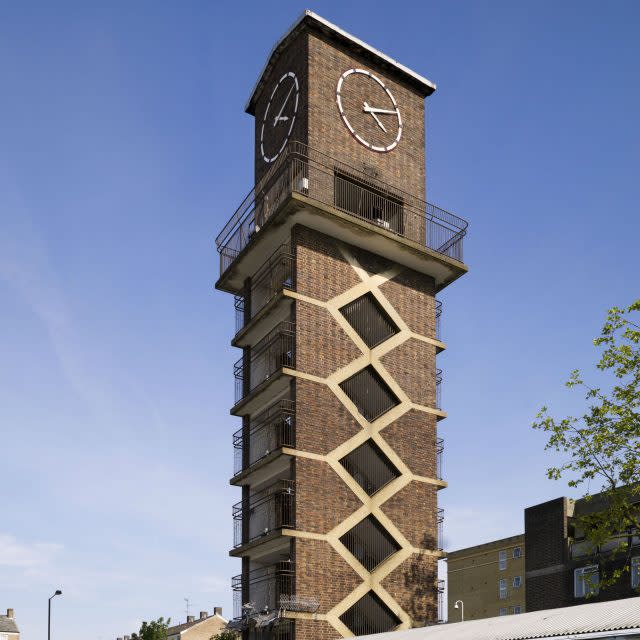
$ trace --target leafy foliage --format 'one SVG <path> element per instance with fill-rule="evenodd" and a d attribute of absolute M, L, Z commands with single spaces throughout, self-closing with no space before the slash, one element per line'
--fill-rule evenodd
<path fill-rule="evenodd" d="M 223 630 L 223 631 L 210 638 L 210 640 L 238 640 L 239 636 L 236 632 L 229 630 Z"/>
<path fill-rule="evenodd" d="M 600 565 L 600 588 L 606 588 L 616 583 L 630 568 L 632 534 L 640 535 L 640 411 L 640 327 L 637 314 L 640 310 L 640 298 L 627 308 L 622 309 L 615 307 L 609 311 L 600 336 L 594 340 L 594 345 L 603 349 L 597 368 L 613 377 L 611 389 L 604 393 L 601 388 L 588 386 L 578 370 L 573 371 L 565 386 L 584 390 L 588 409 L 584 415 L 577 417 L 571 416 L 558 420 L 549 415 L 547 407 L 543 407 L 532 426 L 547 433 L 549 438 L 545 449 L 563 454 L 567 459 L 558 466 L 549 468 L 546 473 L 550 479 L 559 479 L 566 474 L 570 477 L 568 484 L 574 488 L 584 484 L 586 501 L 592 498 L 591 487 L 598 484 L 604 507 L 593 513 L 578 517 L 577 527 L 583 531 L 594 561 Z M 625 555 L 624 567 L 613 568 L 604 559 L 614 560 Z M 610 556 L 600 551 L 600 545 L 614 541 L 614 548 Z"/>
<path fill-rule="evenodd" d="M 170 617 L 165 621 L 162 616 L 155 621 L 148 622 L 144 621 L 141 626 L 139 632 L 132 635 L 132 640 L 167 640 L 167 630 L 171 622 Z"/>

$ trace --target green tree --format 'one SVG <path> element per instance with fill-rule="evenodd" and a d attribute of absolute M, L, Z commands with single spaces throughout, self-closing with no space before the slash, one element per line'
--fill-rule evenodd
<path fill-rule="evenodd" d="M 132 635 L 132 640 L 167 640 L 167 630 L 171 622 L 170 617 L 165 621 L 162 616 L 155 621 L 148 622 L 144 621 L 141 626 L 139 632 Z"/>
<path fill-rule="evenodd" d="M 210 638 L 210 640 L 238 640 L 239 637 L 237 633 L 231 630 L 223 630 L 223 631 Z"/>
<path fill-rule="evenodd" d="M 610 379 L 607 390 L 587 384 L 578 370 L 573 371 L 565 386 L 583 390 L 587 407 L 583 416 L 555 419 L 549 415 L 547 407 L 543 407 L 536 417 L 533 427 L 549 434 L 546 449 L 560 453 L 564 459 L 562 463 L 547 470 L 548 477 L 556 480 L 568 475 L 568 486 L 585 488 L 584 497 L 589 501 L 596 492 L 603 493 L 603 509 L 591 514 L 579 517 L 576 524 L 584 533 L 593 561 L 600 566 L 600 587 L 604 589 L 614 584 L 630 571 L 631 555 L 631 535 L 640 533 L 640 517 L 637 504 L 640 492 L 640 341 L 640 298 L 627 308 L 613 308 L 609 311 L 600 336 L 594 340 L 594 345 L 603 350 L 596 367 Z M 613 554 L 606 557 L 619 561 L 614 564 L 604 562 L 606 556 L 598 549 L 606 542 L 614 542 Z"/>

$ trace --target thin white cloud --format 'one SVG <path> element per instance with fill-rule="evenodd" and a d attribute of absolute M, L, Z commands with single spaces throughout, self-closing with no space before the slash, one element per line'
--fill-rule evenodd
<path fill-rule="evenodd" d="M 27 543 L 18 541 L 14 536 L 4 533 L 0 533 L 0 566 L 8 566 L 29 569 L 39 568 L 48 565 L 63 548 L 60 544 L 47 542 L 41 543 Z"/>

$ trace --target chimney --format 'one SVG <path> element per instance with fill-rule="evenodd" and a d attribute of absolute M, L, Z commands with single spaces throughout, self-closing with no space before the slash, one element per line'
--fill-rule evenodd
<path fill-rule="evenodd" d="M 208 616 L 208 612 L 206 611 L 200 611 L 200 620 L 206 619 Z"/>
<path fill-rule="evenodd" d="M 14 609 L 12 608 L 8 608 L 7 611 L 6 617 L 12 619 L 14 618 Z"/>
<path fill-rule="evenodd" d="M 214 607 L 214 615 L 218 615 L 218 616 L 222 617 L 222 607 L 216 607 L 218 606 Z"/>
<path fill-rule="evenodd" d="M 188 616 L 187 617 L 187 623 L 190 623 L 195 621 L 195 616 L 190 616 L 192 615 Z"/>

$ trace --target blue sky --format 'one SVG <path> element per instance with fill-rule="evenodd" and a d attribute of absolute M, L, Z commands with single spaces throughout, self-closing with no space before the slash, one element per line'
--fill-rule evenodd
<path fill-rule="evenodd" d="M 226 555 L 232 541 L 231 505 L 240 495 L 226 483 L 232 471 L 231 433 L 239 426 L 227 413 L 232 400 L 232 299 L 213 290 L 217 267 L 213 238 L 251 186 L 253 123 L 242 107 L 272 45 L 306 5 L 285 1 L 234 4 L 209 2 L 5 3 L 0 7 L 0 317 L 0 609 L 14 606 L 26 640 L 46 634 L 46 599 L 58 587 L 65 593 L 55 601 L 54 638 L 106 640 L 136 630 L 141 620 L 163 615 L 182 620 L 187 596 L 195 613 L 220 605 L 231 614 L 229 578 L 241 568 Z M 640 4 L 632 2 L 318 2 L 310 8 L 439 84 L 428 104 L 428 198 L 471 221 L 465 252 L 471 273 L 444 292 L 444 403 L 450 417 L 440 425 L 446 441 L 445 474 L 451 486 L 439 495 L 447 513 L 446 540 L 450 549 L 521 531 L 523 507 L 567 493 L 566 485 L 545 480 L 544 437 L 529 428 L 538 407 L 548 402 L 559 415 L 580 406 L 562 384 L 571 368 L 591 366 L 597 354 L 591 345 L 608 306 L 629 304 L 638 294 L 640 51 L 637 41 Z"/>

